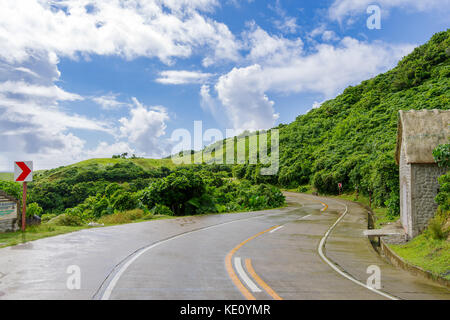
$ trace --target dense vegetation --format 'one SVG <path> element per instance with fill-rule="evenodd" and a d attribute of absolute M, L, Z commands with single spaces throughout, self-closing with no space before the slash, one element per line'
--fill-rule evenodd
<path fill-rule="evenodd" d="M 127 160 L 111 164 L 103 164 L 100 160 L 40 172 L 35 175 L 35 181 L 29 184 L 28 206 L 27 215 L 42 215 L 43 221 L 57 221 L 60 225 L 73 226 L 96 220 L 109 221 L 103 217 L 119 213 L 129 212 L 142 219 L 146 214 L 179 216 L 197 214 L 255 210 L 278 207 L 284 204 L 284 197 L 278 188 L 265 184 L 253 185 L 248 181 L 233 180 L 231 167 L 218 165 L 201 165 L 181 166 L 170 169 L 164 166 L 147 169 Z M 21 199 L 21 185 L 13 182 L 0 181 L 0 188 Z M 114 219 L 127 217 L 114 216 Z"/>

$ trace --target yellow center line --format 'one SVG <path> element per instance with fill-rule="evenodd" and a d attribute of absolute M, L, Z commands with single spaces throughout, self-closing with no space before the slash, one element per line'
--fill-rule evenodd
<path fill-rule="evenodd" d="M 283 300 L 277 293 L 260 278 L 256 273 L 251 263 L 251 259 L 246 259 L 245 262 L 246 269 L 259 285 L 271 296 L 276 300 Z"/>
<path fill-rule="evenodd" d="M 234 270 L 232 266 L 232 258 L 235 253 L 243 246 L 250 241 L 261 235 L 274 229 L 280 226 L 278 225 L 272 227 L 253 236 L 242 242 L 230 251 L 227 255 L 225 259 L 225 263 L 226 269 L 231 279 L 236 286 L 244 296 L 247 300 L 257 300 L 242 283 L 239 279 Z"/>

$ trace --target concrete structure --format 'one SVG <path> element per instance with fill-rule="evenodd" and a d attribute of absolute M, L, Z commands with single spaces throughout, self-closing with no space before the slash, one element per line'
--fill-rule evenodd
<path fill-rule="evenodd" d="M 413 110 L 411 111 L 400 111 L 399 116 L 397 142 L 396 159 L 400 172 L 400 204 L 401 222 L 403 227 L 409 238 L 415 237 L 426 228 L 429 221 L 434 215 L 437 209 L 437 205 L 434 200 L 439 188 L 438 177 L 446 172 L 446 169 L 438 167 L 434 160 L 432 152 L 438 145 L 448 143 L 450 135 L 450 111 L 446 110 L 423 110 L 419 111 Z"/>
<path fill-rule="evenodd" d="M 18 229 L 18 218 L 19 210 L 18 212 L 19 205 L 18 200 L 8 195 L 4 192 L 0 190 L 0 232 L 15 231 Z"/>

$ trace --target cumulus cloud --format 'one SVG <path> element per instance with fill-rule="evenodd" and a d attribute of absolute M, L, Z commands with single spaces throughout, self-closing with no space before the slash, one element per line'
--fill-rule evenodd
<path fill-rule="evenodd" d="M 274 107 L 274 102 L 268 97 L 271 93 L 286 94 L 306 92 L 320 93 L 326 98 L 331 98 L 349 85 L 354 85 L 365 79 L 376 75 L 394 66 L 399 59 L 412 51 L 413 45 L 392 45 L 380 42 L 367 43 L 346 36 L 337 45 L 325 44 L 318 44 L 312 54 L 294 55 L 289 59 L 277 65 L 265 64 L 254 64 L 247 67 L 235 68 L 227 74 L 220 77 L 215 87 L 218 102 L 234 128 L 243 129 L 266 129 L 272 127 L 277 116 Z"/>
<path fill-rule="evenodd" d="M 252 22 L 249 26 L 249 30 L 243 34 L 245 45 L 250 50 L 246 58 L 253 62 L 260 63 L 280 64 L 300 55 L 303 49 L 303 43 L 301 39 L 288 39 L 281 36 L 270 35 L 270 34 Z"/>
<path fill-rule="evenodd" d="M 32 51 L 42 51 L 53 52 L 60 56 L 67 56 L 76 58 L 78 53 L 105 55 L 118 55 L 131 59 L 139 56 L 156 57 L 166 63 L 171 63 L 173 58 L 190 56 L 196 48 L 205 48 L 211 63 L 219 59 L 236 59 L 238 47 L 233 36 L 227 26 L 201 15 L 198 10 L 211 10 L 218 4 L 216 0 L 173 1 L 147 0 L 126 1 L 122 0 L 103 1 L 99 0 L 88 0 L 54 2 L 35 0 L 25 0 L 21 1 L 5 1 L 0 12 L 0 42 L 9 44 L 0 48 L 0 58 L 10 62 L 26 60 Z"/>
<path fill-rule="evenodd" d="M 395 7 L 403 8 L 407 10 L 420 12 L 424 11 L 437 10 L 435 9 L 449 11 L 450 5 L 450 0 L 379 0 L 375 2 L 385 11 Z M 341 21 L 347 17 L 365 12 L 368 6 L 375 3 L 371 0 L 335 0 L 329 9 L 329 15 L 332 20 Z"/>
<path fill-rule="evenodd" d="M 119 130 L 122 138 L 125 138 L 136 146 L 137 150 L 145 154 L 152 156 L 160 156 L 163 151 L 164 143 L 159 138 L 165 134 L 166 122 L 170 119 L 166 109 L 160 106 L 147 107 L 142 104 L 135 98 L 133 98 L 134 105 L 130 110 L 130 118 L 123 117 L 119 121 L 121 125 Z"/>
<path fill-rule="evenodd" d="M 215 87 L 219 100 L 222 104 L 224 110 L 234 129 L 238 131 L 264 129 L 271 127 L 278 117 L 273 108 L 274 102 L 269 99 L 264 92 L 267 86 L 264 77 L 254 75 L 261 75 L 262 69 L 260 65 L 253 65 L 245 68 L 235 68 L 227 74 L 220 77 Z"/>
<path fill-rule="evenodd" d="M 175 70 L 164 71 L 160 72 L 160 77 L 155 80 L 158 82 L 164 84 L 170 84 L 174 85 L 185 84 L 194 84 L 203 83 L 214 75 L 210 73 L 205 73 L 197 71 Z"/>

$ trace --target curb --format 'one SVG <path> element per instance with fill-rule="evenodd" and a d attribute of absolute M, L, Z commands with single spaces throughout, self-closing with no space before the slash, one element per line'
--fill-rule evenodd
<path fill-rule="evenodd" d="M 450 288 L 450 281 L 440 276 L 434 274 L 410 263 L 406 261 L 395 253 L 384 241 L 380 236 L 380 252 L 374 248 L 377 253 L 382 253 L 391 264 L 408 272 L 416 276 L 429 280 L 445 287 Z M 363 206 L 368 210 L 369 214 L 369 228 L 373 228 L 376 219 L 374 214 L 372 210 L 367 205 L 361 204 Z M 370 240 L 368 236 L 369 242 Z"/>

